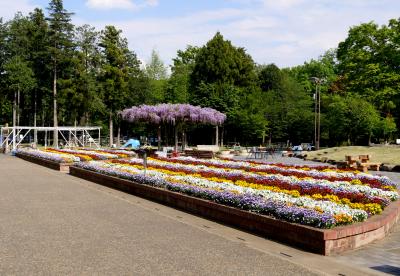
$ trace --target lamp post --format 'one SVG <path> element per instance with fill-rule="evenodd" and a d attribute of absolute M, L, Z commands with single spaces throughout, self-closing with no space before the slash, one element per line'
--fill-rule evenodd
<path fill-rule="evenodd" d="M 321 101 L 321 94 L 320 87 L 321 89 L 321 84 L 325 83 L 326 80 L 323 78 L 311 77 L 310 80 L 315 83 L 316 87 L 315 88 L 314 101 L 315 99 L 314 112 L 314 141 L 316 150 L 319 150 L 320 146 L 320 129 Z"/>

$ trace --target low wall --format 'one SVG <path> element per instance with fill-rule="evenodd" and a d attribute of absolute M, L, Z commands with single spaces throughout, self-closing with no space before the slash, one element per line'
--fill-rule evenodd
<path fill-rule="evenodd" d="M 140 184 L 127 180 L 101 174 L 80 168 L 72 166 L 70 168 L 70 174 L 93 182 L 165 204 L 173 207 L 178 208 L 203 217 L 227 224 L 294 246 L 316 253 L 324 255 L 330 255 L 353 249 L 382 238 L 387 234 L 399 218 L 400 208 L 400 201 L 395 202 L 388 206 L 381 215 L 377 215 L 365 222 L 342 227 L 337 227 L 333 229 L 319 229 L 292 223 L 282 221 L 266 216 L 222 205 L 209 201 L 162 189 Z"/>
<path fill-rule="evenodd" d="M 59 163 L 52 161 L 36 157 L 17 152 L 16 155 L 18 157 L 25 160 L 42 166 L 55 170 L 67 173 L 69 173 L 69 169 L 72 164 L 73 166 L 73 163 Z"/>

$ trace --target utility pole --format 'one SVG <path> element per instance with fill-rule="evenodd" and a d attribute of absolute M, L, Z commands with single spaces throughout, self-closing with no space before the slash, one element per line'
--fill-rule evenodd
<path fill-rule="evenodd" d="M 13 147 L 12 145 L 13 150 L 16 150 L 16 118 L 17 100 L 17 93 L 18 92 L 14 91 L 14 95 L 13 110 L 13 132 L 12 141 Z"/>
<path fill-rule="evenodd" d="M 323 78 L 311 77 L 311 81 L 315 83 L 316 87 L 315 88 L 314 101 L 315 99 L 314 112 L 314 135 L 315 149 L 319 151 L 320 145 L 320 135 L 321 137 L 320 127 L 321 119 L 320 121 L 321 115 L 321 84 L 326 82 L 324 81 L 327 81 Z"/>

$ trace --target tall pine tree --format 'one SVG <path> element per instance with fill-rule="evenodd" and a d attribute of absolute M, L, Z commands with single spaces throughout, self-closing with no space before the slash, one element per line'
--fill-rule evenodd
<path fill-rule="evenodd" d="M 69 73 L 67 68 L 70 64 L 74 45 L 73 42 L 73 31 L 74 27 L 71 23 L 71 18 L 72 14 L 64 9 L 62 0 L 51 0 L 48 7 L 49 15 L 47 19 L 49 22 L 49 50 L 52 60 L 53 82 L 53 125 L 56 129 L 58 126 L 57 91 L 58 78 L 62 79 L 68 78 L 67 74 Z M 55 128 L 53 138 L 54 146 L 58 148 L 58 132 Z"/>
<path fill-rule="evenodd" d="M 113 130 L 114 114 L 124 108 L 128 97 L 129 74 L 130 70 L 129 65 L 131 62 L 132 55 L 128 48 L 127 40 L 121 37 L 121 30 L 117 30 L 114 26 L 106 26 L 101 35 L 100 47 L 102 48 L 103 59 L 99 81 L 101 83 L 102 89 L 103 102 L 107 108 L 109 121 L 109 142 L 111 147 L 114 142 Z"/>

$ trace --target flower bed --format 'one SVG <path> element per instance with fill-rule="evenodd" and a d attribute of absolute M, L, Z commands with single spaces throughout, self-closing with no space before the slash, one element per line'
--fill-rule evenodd
<path fill-rule="evenodd" d="M 78 162 L 80 160 L 75 157 L 67 155 L 60 155 L 52 153 L 41 152 L 36 150 L 22 150 L 20 149 L 16 151 L 16 156 L 27 161 L 55 170 L 68 173 L 70 165 L 74 164 L 74 162 Z"/>
<path fill-rule="evenodd" d="M 80 159 L 80 161 L 102 160 L 115 159 L 119 158 L 121 157 L 117 154 L 96 150 L 90 149 L 78 149 L 74 150 L 70 149 L 59 149 L 49 148 L 42 151 L 46 152 L 55 153 L 55 154 L 68 155 L 74 156 Z M 127 157 L 126 154 L 125 157 Z"/>
<path fill-rule="evenodd" d="M 374 177 L 363 174 L 343 172 L 337 170 L 319 171 L 319 178 L 314 179 L 310 175 L 317 174 L 313 168 L 291 169 L 287 170 L 302 170 L 302 173 L 309 173 L 304 177 L 299 177 L 297 173 L 293 175 L 265 173 L 265 167 L 252 165 L 250 171 L 242 161 L 240 166 L 221 166 L 225 161 L 206 160 L 202 161 L 184 158 L 169 159 L 157 158 L 149 158 L 147 164 L 147 176 L 143 176 L 142 160 L 134 158 L 130 160 L 115 160 L 104 162 L 79 163 L 79 167 L 109 175 L 131 180 L 138 183 L 159 187 L 212 201 L 237 208 L 267 215 L 283 220 L 321 228 L 328 228 L 363 221 L 375 214 L 379 214 L 390 202 L 399 199 L 395 184 L 385 177 Z M 344 177 L 352 179 L 348 181 L 342 180 L 330 181 L 324 177 L 331 176 L 338 178 Z"/>
<path fill-rule="evenodd" d="M 32 157 L 46 160 L 51 161 L 57 163 L 68 163 L 79 162 L 80 160 L 81 159 L 71 154 L 63 153 L 59 153 L 55 152 L 38 150 L 24 149 L 17 149 L 16 153 L 22 155 L 24 155 Z"/>
<path fill-rule="evenodd" d="M 384 237 L 389 233 L 400 217 L 400 200 L 391 204 L 380 215 L 372 217 L 365 222 L 350 225 L 334 227 L 333 229 L 322 229 L 289 222 L 254 212 L 250 212 L 236 207 L 230 207 L 237 198 L 226 196 L 221 199 L 231 199 L 224 202 L 217 202 L 218 197 L 210 197 L 203 199 L 192 194 L 184 194 L 181 189 L 176 191 L 166 189 L 167 185 L 162 179 L 148 177 L 143 175 L 122 174 L 116 173 L 114 169 L 108 175 L 104 172 L 98 172 L 71 165 L 70 174 L 106 186 L 152 200 L 210 219 L 230 225 L 294 246 L 300 247 L 308 251 L 326 255 L 335 254 L 359 247 Z M 201 192 L 199 196 L 205 195 Z M 243 202 L 248 202 L 243 198 Z"/>
<path fill-rule="evenodd" d="M 133 152 L 122 150 L 91 149 L 86 149 L 84 148 L 76 150 L 62 149 L 57 149 L 49 148 L 47 149 L 38 150 L 28 149 L 18 149 L 15 154 L 20 157 L 26 157 L 23 159 L 51 168 L 59 170 L 67 171 L 69 170 L 64 168 L 64 167 L 80 161 L 103 160 L 132 157 L 136 154 Z M 55 164 L 63 164 L 61 166 Z"/>

